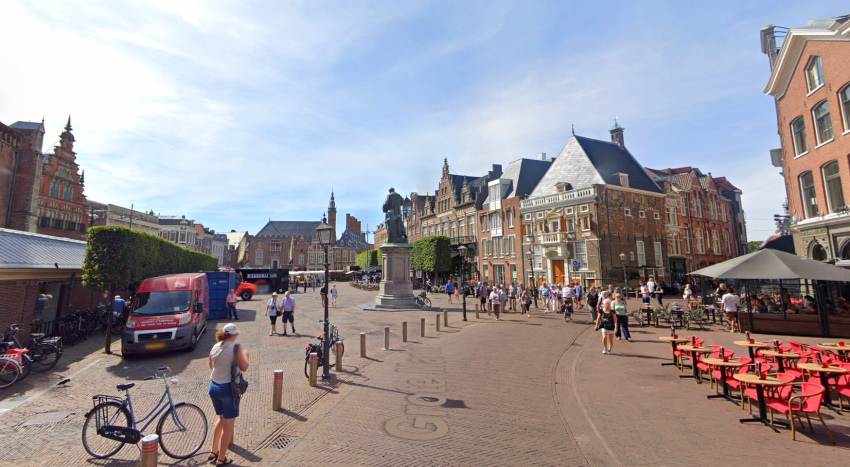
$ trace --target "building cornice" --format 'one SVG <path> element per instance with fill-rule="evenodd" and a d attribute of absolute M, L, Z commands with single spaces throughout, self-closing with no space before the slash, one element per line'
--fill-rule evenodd
<path fill-rule="evenodd" d="M 850 21 L 835 31 L 827 30 L 793 29 L 788 31 L 767 84 L 763 92 L 774 97 L 778 100 L 782 98 L 786 92 L 800 61 L 807 43 L 814 40 L 821 41 L 850 41 Z"/>

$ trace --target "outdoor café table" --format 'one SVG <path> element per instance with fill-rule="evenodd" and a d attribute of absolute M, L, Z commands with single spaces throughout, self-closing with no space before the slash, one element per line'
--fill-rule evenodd
<path fill-rule="evenodd" d="M 841 360 L 847 362 L 848 360 L 848 352 L 850 352 L 850 345 L 842 346 L 836 343 L 819 343 L 817 346 L 822 349 L 831 351 L 837 353 Z"/>
<path fill-rule="evenodd" d="M 645 321 L 649 327 L 653 321 L 653 315 L 654 313 L 651 307 L 643 307 L 640 309 L 640 313 L 644 316 L 645 316 L 644 323 Z M 643 324 L 643 323 L 639 324 L 642 328 Z"/>
<path fill-rule="evenodd" d="M 770 427 L 775 431 L 779 431 L 774 428 L 768 419 L 764 394 L 763 386 L 774 387 L 779 387 L 788 384 L 790 384 L 772 376 L 768 376 L 763 380 L 759 378 L 759 375 L 751 373 L 739 373 L 732 376 L 737 380 L 743 383 L 755 385 L 758 401 L 758 405 L 759 413 L 758 418 L 749 418 L 739 419 L 740 423 L 744 423 L 758 421 Z M 788 424 L 779 420 L 775 420 L 774 424 L 788 426 Z"/>
<path fill-rule="evenodd" d="M 718 310 L 713 306 L 709 305 L 704 308 L 706 314 L 711 314 L 712 324 L 717 324 L 717 316 Z"/>
<path fill-rule="evenodd" d="M 785 359 L 798 359 L 802 358 L 802 355 L 792 352 L 778 352 L 772 349 L 764 349 L 760 351 L 762 355 L 774 357 L 778 363 L 778 372 L 782 373 L 785 371 L 785 367 L 784 363 Z"/>
<path fill-rule="evenodd" d="M 699 360 L 699 354 L 710 353 L 714 352 L 714 349 L 712 347 L 708 347 L 702 346 L 697 348 L 691 345 L 679 345 L 677 349 L 681 352 L 687 352 L 694 355 L 694 362 L 692 365 L 693 375 L 680 375 L 680 378 L 692 378 L 696 379 L 698 383 L 701 383 L 701 379 L 699 375 L 699 371 L 696 364 Z"/>
<path fill-rule="evenodd" d="M 770 347 L 770 344 L 765 342 L 755 342 L 751 343 L 746 340 L 733 341 L 735 345 L 744 346 L 749 348 L 749 357 L 755 360 L 754 350 L 755 348 L 764 347 Z"/>
<path fill-rule="evenodd" d="M 690 341 L 690 338 L 678 337 L 675 338 L 671 336 L 659 336 L 659 339 L 663 341 L 670 342 L 672 347 L 673 351 L 677 351 L 677 345 L 681 343 L 685 343 Z M 662 366 L 672 365 L 677 366 L 678 364 L 674 353 L 672 362 L 662 363 Z"/>
<path fill-rule="evenodd" d="M 725 361 L 720 358 L 707 357 L 702 359 L 702 362 L 715 367 L 718 367 L 722 374 L 721 382 L 723 390 L 722 394 L 707 395 L 707 399 L 722 398 L 735 402 L 733 398 L 738 396 L 729 395 L 729 386 L 726 378 L 728 369 L 737 369 L 749 365 L 736 360 Z"/>
<path fill-rule="evenodd" d="M 848 373 L 848 370 L 837 366 L 830 366 L 826 368 L 819 364 L 815 363 L 799 363 L 797 368 L 813 372 L 818 372 L 820 377 L 821 385 L 825 388 L 824 397 L 824 403 L 830 407 L 835 408 L 835 407 L 832 403 L 832 396 L 828 378 L 830 374 L 839 375 Z"/>

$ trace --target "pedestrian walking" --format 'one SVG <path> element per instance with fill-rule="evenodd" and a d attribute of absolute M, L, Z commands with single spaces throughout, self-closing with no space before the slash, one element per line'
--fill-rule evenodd
<path fill-rule="evenodd" d="M 581 283 L 577 284 L 574 290 L 574 294 L 575 296 L 574 300 L 576 301 L 576 305 L 575 305 L 577 309 L 582 307 L 583 292 L 584 292 L 582 285 L 580 284 Z"/>
<path fill-rule="evenodd" d="M 449 281 L 447 281 L 445 285 L 445 292 L 447 296 L 449 305 L 450 304 L 452 304 L 453 284 Z"/>
<path fill-rule="evenodd" d="M 614 300 L 611 304 L 613 310 L 616 315 L 618 326 L 616 334 L 617 339 L 625 338 L 627 341 L 631 342 L 631 338 L 628 327 L 628 315 L 626 302 L 621 293 L 614 293 Z"/>
<path fill-rule="evenodd" d="M 267 304 L 265 315 L 269 317 L 271 325 L 271 331 L 270 336 L 276 335 L 276 323 L 277 317 L 282 309 L 282 302 L 278 300 L 278 296 L 277 292 L 272 293 L 272 297 Z"/>
<path fill-rule="evenodd" d="M 282 310 L 282 315 L 283 335 L 287 336 L 286 325 L 289 321 L 293 334 L 296 334 L 294 324 L 295 300 L 290 296 L 290 292 L 286 291 L 281 306 Z"/>
<path fill-rule="evenodd" d="M 327 289 L 325 285 L 320 286 L 320 292 L 322 307 L 323 307 L 327 306 L 328 294 L 328 293 Z"/>
<path fill-rule="evenodd" d="M 640 292 L 644 305 L 650 305 L 650 291 L 645 281 L 641 280 L 640 283 Z"/>
<path fill-rule="evenodd" d="M 618 329 L 617 321 L 615 315 L 612 311 L 610 299 L 605 299 L 602 303 L 602 310 L 597 318 L 595 329 L 601 331 L 603 346 L 603 354 L 613 354 L 614 335 L 615 335 Z"/>
<path fill-rule="evenodd" d="M 499 320 L 501 299 L 497 286 L 496 288 L 495 286 L 489 295 L 489 301 L 491 305 L 497 321 Z"/>
<path fill-rule="evenodd" d="M 460 303 L 460 288 L 458 284 L 453 284 L 453 290 L 455 301 L 458 303 Z"/>
<path fill-rule="evenodd" d="M 515 286 L 511 283 L 508 287 L 507 293 L 508 295 L 509 303 L 509 307 L 511 311 L 515 311 L 516 309 L 516 290 Z"/>
<path fill-rule="evenodd" d="M 599 296 L 596 287 L 591 287 L 588 294 L 587 299 L 587 305 L 590 310 L 591 314 L 592 321 L 595 322 L 597 317 L 598 312 L 597 308 L 599 303 Z"/>
<path fill-rule="evenodd" d="M 308 287 L 307 281 L 305 278 L 302 282 L 303 289 L 303 293 L 305 293 L 306 295 L 307 289 L 307 285 Z"/>
<path fill-rule="evenodd" d="M 331 296 L 331 303 L 334 308 L 337 301 L 338 291 L 334 284 L 333 284 L 330 290 Z"/>
<path fill-rule="evenodd" d="M 560 309 L 561 309 L 560 305 L 562 300 L 561 295 L 563 291 L 560 285 L 555 288 L 550 288 L 550 311 L 553 312 L 560 313 Z"/>
<path fill-rule="evenodd" d="M 315 292 L 316 288 L 316 285 L 317 281 L 315 277 L 313 277 L 312 282 L 312 292 Z"/>
<path fill-rule="evenodd" d="M 549 312 L 549 304 L 550 292 L 548 284 L 544 283 L 539 287 L 540 294 L 543 298 L 543 303 L 547 313 Z"/>
<path fill-rule="evenodd" d="M 211 371 L 208 393 L 211 399 L 217 417 L 214 424 L 211 448 L 208 460 L 218 466 L 232 464 L 233 459 L 226 456 L 234 434 L 235 420 L 239 415 L 239 400 L 234 398 L 231 386 L 232 366 L 235 361 L 240 371 L 245 372 L 249 367 L 249 353 L 235 342 L 240 332 L 234 323 L 228 323 L 221 330 L 217 331 L 215 336 L 216 342 L 211 349 L 208 359 L 209 367 Z"/>
<path fill-rule="evenodd" d="M 721 299 L 723 309 L 726 314 L 730 328 L 730 332 L 738 332 L 739 330 L 737 317 L 740 306 L 740 298 L 736 295 L 732 286 L 725 287 L 726 292 Z"/>
<path fill-rule="evenodd" d="M 690 283 L 686 283 L 683 293 L 683 298 L 687 304 L 690 308 L 694 308 L 695 304 L 695 299 L 693 298 L 693 294 Z"/>
<path fill-rule="evenodd" d="M 486 282 L 482 282 L 478 288 L 477 293 L 479 300 L 476 304 L 476 311 L 486 311 L 487 303 L 489 295 L 489 291 Z"/>
<path fill-rule="evenodd" d="M 236 308 L 237 296 L 234 289 L 231 289 L 229 293 L 226 298 L 226 303 L 227 315 L 226 319 L 231 319 L 238 320 L 238 317 Z"/>
<path fill-rule="evenodd" d="M 530 292 L 528 288 L 525 288 L 521 297 L 521 302 L 527 317 L 530 317 L 530 309 L 532 302 L 532 297 Z"/>
<path fill-rule="evenodd" d="M 659 306 L 663 306 L 662 299 L 663 301 L 663 295 L 665 291 L 664 288 L 664 284 L 663 280 L 660 280 L 658 284 L 655 287 L 654 294 L 655 292 L 657 302 Z"/>

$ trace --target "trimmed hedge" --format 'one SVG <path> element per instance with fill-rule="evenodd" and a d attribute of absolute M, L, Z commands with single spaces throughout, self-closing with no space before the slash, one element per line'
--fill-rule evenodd
<path fill-rule="evenodd" d="M 451 267 L 451 246 L 450 239 L 445 236 L 431 236 L 413 243 L 413 249 L 411 253 L 411 267 L 413 270 L 426 272 L 443 272 L 450 271 Z"/>
<path fill-rule="evenodd" d="M 89 229 L 87 237 L 87 248 L 85 253 L 82 280 L 86 287 L 101 289 L 119 290 L 137 286 L 143 279 L 169 274 L 217 270 L 218 266 L 217 258 L 179 246 L 157 236 L 123 227 L 109 226 L 100 226 Z"/>

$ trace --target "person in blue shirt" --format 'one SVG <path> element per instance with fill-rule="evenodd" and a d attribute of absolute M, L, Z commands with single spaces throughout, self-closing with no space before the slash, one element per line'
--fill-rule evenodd
<path fill-rule="evenodd" d="M 113 314 L 123 316 L 126 310 L 127 310 L 127 306 L 126 301 L 122 299 L 120 295 L 116 295 L 114 299 L 113 310 Z"/>
<path fill-rule="evenodd" d="M 451 281 L 448 281 L 445 287 L 446 293 L 448 297 L 448 304 L 452 304 L 453 285 Z"/>

